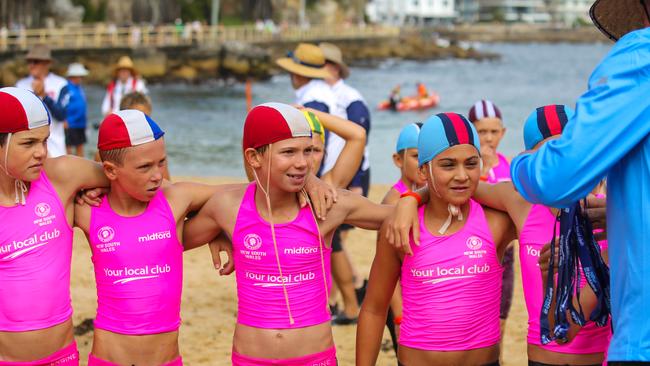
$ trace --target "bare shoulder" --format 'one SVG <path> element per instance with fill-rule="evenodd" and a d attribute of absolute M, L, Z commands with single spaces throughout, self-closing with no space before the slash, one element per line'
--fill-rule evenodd
<path fill-rule="evenodd" d="M 504 240 L 509 239 L 508 237 L 514 228 L 514 224 L 507 213 L 487 207 L 483 207 L 486 219 L 493 235 L 495 242 L 499 243 Z"/>
<path fill-rule="evenodd" d="M 238 211 L 240 205 L 244 195 L 249 185 L 247 184 L 229 184 L 220 186 L 205 205 L 206 207 L 223 212 L 234 212 Z"/>
<path fill-rule="evenodd" d="M 391 187 L 384 197 L 381 203 L 384 204 L 397 204 L 400 198 L 400 193 L 396 190 L 392 188 Z"/>

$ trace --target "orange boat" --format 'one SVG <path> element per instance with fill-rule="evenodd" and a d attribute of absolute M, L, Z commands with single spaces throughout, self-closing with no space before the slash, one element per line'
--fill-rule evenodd
<path fill-rule="evenodd" d="M 440 101 L 440 96 L 436 93 L 431 93 L 429 96 L 421 98 L 416 96 L 405 97 L 400 100 L 397 104 L 395 110 L 397 111 L 401 111 L 422 110 L 436 107 Z M 392 110 L 390 100 L 386 100 L 379 103 L 378 109 L 383 110 Z"/>

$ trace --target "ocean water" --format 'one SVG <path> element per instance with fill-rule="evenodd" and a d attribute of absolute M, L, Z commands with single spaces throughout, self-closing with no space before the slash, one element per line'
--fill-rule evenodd
<path fill-rule="evenodd" d="M 369 139 L 372 183 L 391 183 L 399 176 L 398 171 L 393 165 L 391 157 L 399 130 L 405 124 L 422 121 L 432 114 L 443 112 L 455 112 L 466 114 L 475 101 L 486 98 L 492 100 L 502 111 L 507 131 L 500 147 L 502 153 L 512 156 L 523 150 L 522 124 L 527 115 L 537 107 L 547 104 L 566 104 L 573 106 L 580 95 L 586 91 L 589 74 L 610 49 L 608 44 L 488 44 L 479 45 L 480 49 L 501 54 L 501 59 L 494 61 L 451 60 L 423 62 L 387 60 L 374 67 L 352 67 L 348 83 L 360 91 L 370 106 L 372 123 Z M 246 112 L 244 85 L 213 82 L 199 85 L 171 84 L 150 86 L 150 95 L 153 101 L 153 117 L 166 132 L 166 142 L 172 175 L 223 176 L 243 177 L 241 150 L 242 127 Z M 422 82 L 441 95 L 441 103 L 437 108 L 418 112 L 390 112 L 377 110 L 376 105 L 387 96 L 395 85 L 402 84 L 402 95 L 415 93 L 415 82 Z M 282 73 L 268 81 L 255 83 L 253 87 L 253 103 L 258 104 L 271 101 L 293 103 L 293 93 L 288 76 Z M 104 90 L 96 86 L 87 86 L 90 122 L 97 123 L 101 120 L 100 107 Z M 96 143 L 96 132 L 90 128 L 90 146 Z"/>

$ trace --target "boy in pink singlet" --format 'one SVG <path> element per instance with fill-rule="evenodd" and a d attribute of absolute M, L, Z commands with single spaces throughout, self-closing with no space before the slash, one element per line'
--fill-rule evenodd
<path fill-rule="evenodd" d="M 78 190 L 108 186 L 100 166 L 87 160 L 70 156 L 46 159 L 49 133 L 50 116 L 42 101 L 30 91 L 11 87 L 0 89 L 0 223 L 0 322 L 0 366 L 79 365 L 79 356 L 73 336 L 72 312 L 70 294 L 70 279 L 72 244 L 73 201 Z"/>
<path fill-rule="evenodd" d="M 186 224 L 184 236 L 186 244 L 205 243 L 223 231 L 232 239 L 236 267 L 238 306 L 238 314 L 233 343 L 232 365 L 336 365 L 336 353 L 333 341 L 328 304 L 328 297 L 331 280 L 329 243 L 335 229 L 344 222 L 368 229 L 377 229 L 392 210 L 392 206 L 374 204 L 362 196 L 340 189 L 338 201 L 323 220 L 316 220 L 310 207 L 301 208 L 297 202 L 313 163 L 312 153 L 313 143 L 310 127 L 303 113 L 287 104 L 267 103 L 253 108 L 247 117 L 244 127 L 243 147 L 247 164 L 253 168 L 255 181 L 249 184 L 234 185 L 222 189 L 209 200 L 199 213 Z"/>
<path fill-rule="evenodd" d="M 478 135 L 473 125 L 462 116 L 454 113 L 444 113 L 428 118 L 420 132 L 418 142 L 419 171 L 430 187 L 429 204 L 418 209 L 419 227 L 422 232 L 419 245 L 411 242 L 412 255 L 402 255 L 387 242 L 386 235 L 387 225 L 383 226 L 378 241 L 376 255 L 371 269 L 369 291 L 363 304 L 357 334 L 357 365 L 375 365 L 381 343 L 384 321 L 389 301 L 398 279 L 402 287 L 403 315 L 399 338 L 399 361 L 406 365 L 466 365 L 470 366 L 498 365 L 500 336 L 499 311 L 502 272 L 501 261 L 507 245 L 514 237 L 514 228 L 507 215 L 481 206 L 471 199 L 480 178 L 480 145 Z"/>

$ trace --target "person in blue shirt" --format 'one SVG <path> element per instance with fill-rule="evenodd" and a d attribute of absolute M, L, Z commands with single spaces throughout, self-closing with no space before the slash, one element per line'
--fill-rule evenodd
<path fill-rule="evenodd" d="M 67 72 L 68 84 L 63 88 L 59 97 L 58 104 L 64 109 L 66 122 L 65 138 L 67 154 L 72 154 L 73 147 L 75 151 L 74 154 L 84 158 L 84 145 L 87 140 L 86 134 L 87 118 L 87 104 L 86 97 L 81 84 L 83 77 L 87 76 L 88 72 L 82 64 L 77 63 L 73 63 L 69 65 Z"/>
<path fill-rule="evenodd" d="M 548 142 L 534 154 L 525 153 L 514 159 L 511 166 L 512 179 L 516 188 L 528 201 L 555 207 L 567 207 L 585 196 L 606 176 L 608 185 L 607 208 L 613 335 L 608 354 L 608 365 L 650 365 L 650 318 L 646 315 L 650 303 L 650 0 L 597 0 L 589 11 L 597 27 L 617 43 L 592 74 L 589 81 L 589 90 L 578 99 L 576 106 L 576 114 L 567 124 L 563 134 L 559 139 Z"/>

